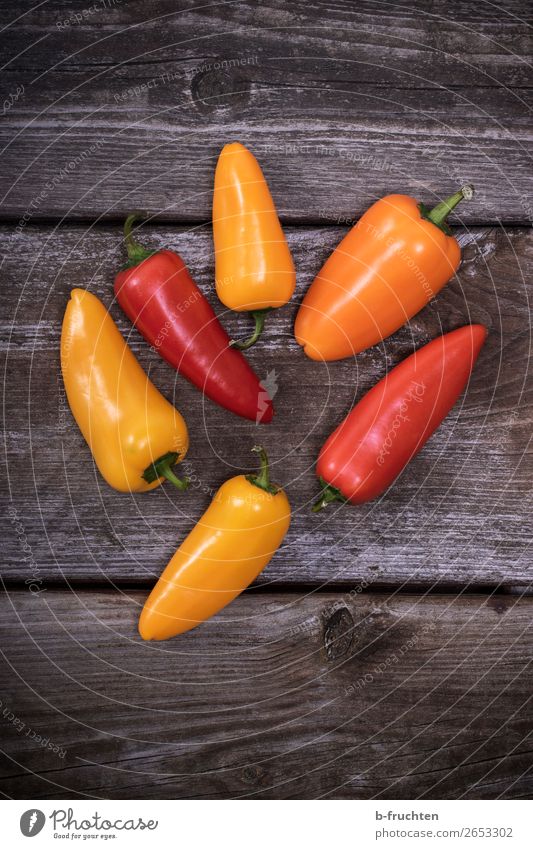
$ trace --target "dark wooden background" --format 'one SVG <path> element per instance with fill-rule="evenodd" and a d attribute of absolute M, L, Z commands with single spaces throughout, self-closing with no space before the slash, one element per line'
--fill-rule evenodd
<path fill-rule="evenodd" d="M 532 272 L 531 23 L 527 1 L 450 3 L 328 0 L 207 3 L 166 0 L 36 3 L 2 2 L 0 211 L 5 499 L 0 616 L 2 663 L 0 792 L 9 797 L 510 798 L 533 797 L 531 691 L 531 436 L 533 416 L 530 373 Z M 232 335 L 245 332 L 246 318 L 225 313 L 214 292 L 210 208 L 214 165 L 222 144 L 239 139 L 256 153 L 269 181 L 297 263 L 298 291 L 292 304 L 271 317 L 262 343 L 248 355 L 259 374 L 277 384 L 275 421 L 262 429 L 215 407 L 150 351 L 112 301 L 112 281 L 123 257 L 120 224 L 132 208 L 147 210 L 146 241 L 179 250 Z M 406 192 L 431 205 L 466 180 L 476 185 L 476 198 L 452 220 L 465 257 L 459 273 L 440 296 L 391 339 L 351 361 L 322 365 L 306 360 L 291 335 L 298 302 L 329 251 L 370 203 L 387 192 Z M 187 468 L 195 483 L 186 496 L 164 487 L 148 495 L 115 494 L 99 477 L 64 400 L 58 360 L 59 328 L 70 288 L 86 287 L 102 298 L 157 386 L 184 412 L 192 436 Z M 472 321 L 485 323 L 491 332 L 464 398 L 388 494 L 374 503 L 313 516 L 308 509 L 318 489 L 312 468 L 321 443 L 354 402 L 394 364 L 439 333 Z M 254 467 L 249 448 L 260 439 L 270 451 L 276 480 L 286 486 L 295 514 L 285 545 L 250 591 L 205 626 L 165 644 L 142 644 L 135 628 L 141 604 L 169 557 L 227 476 Z"/>

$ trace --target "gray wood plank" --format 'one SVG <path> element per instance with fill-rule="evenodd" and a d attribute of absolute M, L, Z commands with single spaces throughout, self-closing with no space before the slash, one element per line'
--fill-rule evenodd
<path fill-rule="evenodd" d="M 412 193 L 429 202 L 448 193 L 464 179 L 477 185 L 477 199 L 460 211 L 465 223 L 531 222 L 531 40 L 526 3 L 460 3 L 448 8 L 435 1 L 404 4 L 371 0 L 326 4 L 299 0 L 210 4 L 161 0 L 139 4 L 106 4 L 78 23 L 71 3 L 58 3 L 52 8 L 16 3 L 5 3 L 5 20 L 27 14 L 6 31 L 2 44 L 3 72 L 0 96 L 4 113 L 0 128 L 0 215 L 35 221 L 48 216 L 117 218 L 136 206 L 173 220 L 197 221 L 209 219 L 214 163 L 224 143 L 238 139 L 255 150 L 270 181 L 281 215 L 288 221 L 329 221 L 357 216 L 377 197 L 393 191 Z"/>
<path fill-rule="evenodd" d="M 155 383 L 184 413 L 192 436 L 186 471 L 193 477 L 193 489 L 183 496 L 166 486 L 150 494 L 129 496 L 113 492 L 95 472 L 89 452 L 67 408 L 60 379 L 58 348 L 61 320 L 71 286 L 89 287 L 110 306 L 114 270 L 122 263 L 119 228 L 68 226 L 41 229 L 29 225 L 21 235 L 5 227 L 0 233 L 4 248 L 2 334 L 5 363 L 5 433 L 8 482 L 3 577 L 12 581 L 132 581 L 150 585 L 210 500 L 210 493 L 231 475 L 254 467 L 250 447 L 260 439 L 270 452 L 274 477 L 285 486 L 295 511 L 286 543 L 260 578 L 262 585 L 354 583 L 364 579 L 370 585 L 448 586 L 489 585 L 527 586 L 531 579 L 531 437 L 533 416 L 530 368 L 531 231 L 481 228 L 460 232 L 465 258 L 458 276 L 410 325 L 379 346 L 350 361 L 321 365 L 307 360 L 292 338 L 292 324 L 298 301 L 326 255 L 343 234 L 344 228 L 288 229 L 298 271 L 298 292 L 293 303 L 270 317 L 263 341 L 248 356 L 260 375 L 278 383 L 274 423 L 259 428 L 216 407 L 151 352 L 114 304 L 111 312 Z M 313 465 L 323 441 L 359 397 L 395 364 L 423 343 L 470 320 L 484 322 L 491 331 L 465 397 L 385 497 L 362 507 L 330 508 L 328 515 L 313 516 L 309 508 L 318 490 Z M 212 243 L 208 228 L 147 228 L 145 241 L 179 250 L 233 336 L 245 335 L 247 318 L 224 313 L 213 292 Z"/>
<path fill-rule="evenodd" d="M 529 798 L 533 797 L 531 735 L 531 599 L 458 595 L 429 597 L 361 594 L 283 594 L 242 597 L 216 619 L 181 638 L 162 644 L 142 644 L 134 628 L 144 593 L 48 591 L 37 597 L 20 590 L 0 598 L 2 687 L 0 718 L 3 754 L 0 791 L 14 798 L 231 798 Z"/>

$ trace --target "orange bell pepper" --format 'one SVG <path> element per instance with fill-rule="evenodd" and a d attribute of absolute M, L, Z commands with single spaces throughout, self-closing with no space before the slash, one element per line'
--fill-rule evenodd
<path fill-rule="evenodd" d="M 473 195 L 472 187 L 466 186 L 430 211 L 409 196 L 390 195 L 373 204 L 331 254 L 306 294 L 296 318 L 295 337 L 309 358 L 316 360 L 338 360 L 358 353 L 387 338 L 423 308 L 451 278 L 459 266 L 462 251 L 446 223 L 447 216 L 463 198 L 470 199 Z"/>
<path fill-rule="evenodd" d="M 259 165 L 252 153 L 239 143 L 225 145 L 220 155 L 215 174 L 213 204 L 213 233 L 215 253 L 215 273 L 217 294 L 222 303 L 231 310 L 252 312 L 255 322 L 255 331 L 245 342 L 232 342 L 233 346 L 242 350 L 254 345 L 263 329 L 265 318 L 271 309 L 278 308 L 287 303 L 293 295 L 296 280 L 294 264 L 266 181 Z"/>

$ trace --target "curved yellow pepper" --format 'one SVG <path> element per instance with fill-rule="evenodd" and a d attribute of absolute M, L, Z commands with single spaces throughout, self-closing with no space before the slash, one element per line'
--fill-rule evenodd
<path fill-rule="evenodd" d="M 270 484 L 267 458 L 263 449 L 256 447 L 261 456 L 261 472 L 256 476 L 237 476 L 226 481 L 218 491 L 209 507 L 171 559 L 145 604 L 139 622 L 139 633 L 144 640 L 163 640 L 190 630 L 216 613 L 228 604 L 246 588 L 269 563 L 283 539 L 290 525 L 290 506 L 284 491 Z"/>
<path fill-rule="evenodd" d="M 110 486 L 122 492 L 151 490 L 160 485 L 166 477 L 182 490 L 188 483 L 177 478 L 170 468 L 178 458 L 183 459 L 188 447 L 187 427 L 181 415 L 159 392 L 151 382 L 124 341 L 112 318 L 98 298 L 86 291 L 74 288 L 64 316 L 61 339 L 61 366 L 67 398 L 75 419 L 92 452 L 99 470 Z"/>
<path fill-rule="evenodd" d="M 213 204 L 213 233 L 215 253 L 215 273 L 217 294 L 222 303 L 231 310 L 252 312 L 256 325 L 254 333 L 246 342 L 232 344 L 244 350 L 256 342 L 263 328 L 266 314 L 273 308 L 281 307 L 290 300 L 294 292 L 296 279 L 294 264 L 266 181 L 259 165 L 252 153 L 239 143 L 225 145 L 220 155 L 215 174 Z"/>

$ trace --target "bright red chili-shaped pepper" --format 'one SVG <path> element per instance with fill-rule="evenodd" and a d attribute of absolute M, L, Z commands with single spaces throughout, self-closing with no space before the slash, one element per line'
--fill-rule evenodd
<path fill-rule="evenodd" d="M 170 250 L 150 251 L 135 242 L 131 232 L 136 216 L 131 214 L 126 221 L 124 229 L 129 261 L 128 266 L 116 275 L 114 289 L 117 300 L 126 314 L 148 342 L 158 350 L 162 357 L 216 403 L 242 417 L 263 423 L 269 423 L 273 416 L 273 405 L 268 393 L 240 351 L 230 347 L 230 339 L 218 320 L 212 308 L 193 281 L 181 257 Z"/>
<path fill-rule="evenodd" d="M 451 409 L 464 389 L 487 335 L 486 327 L 479 325 L 469 325 L 437 338 L 407 358 L 392 370 L 364 396 L 327 440 L 319 455 L 316 471 L 323 487 L 321 496 L 312 509 L 316 512 L 334 500 L 362 503 L 373 499 L 383 493 L 394 481 L 410 460 L 417 454 Z"/>

